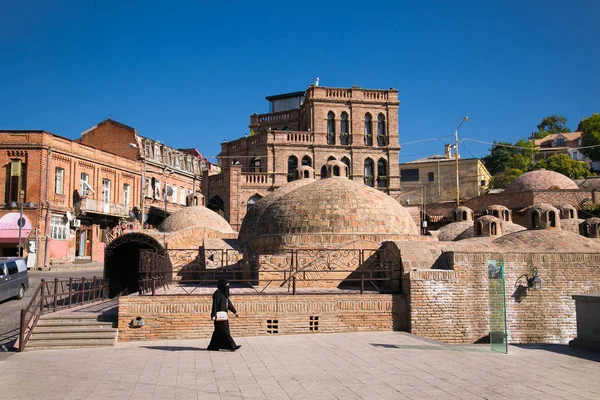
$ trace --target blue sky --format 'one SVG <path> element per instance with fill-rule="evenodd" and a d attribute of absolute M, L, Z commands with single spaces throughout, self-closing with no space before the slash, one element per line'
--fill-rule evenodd
<path fill-rule="evenodd" d="M 218 155 L 221 141 L 235 139 L 248 132 L 249 114 L 269 111 L 265 96 L 304 89 L 318 75 L 322 86 L 382 88 L 398 88 L 401 105 L 399 110 L 401 162 L 441 153 L 464 115 L 470 118 L 461 128 L 459 137 L 491 142 L 495 140 L 514 141 L 529 135 L 544 116 L 563 113 L 574 131 L 580 119 L 600 111 L 600 31 L 597 26 L 600 4 L 597 0 L 547 1 L 331 2 L 158 2 L 62 0 L 21 2 L 4 0 L 0 4 L 3 22 L 0 47 L 0 129 L 42 129 L 74 139 L 84 130 L 109 117 L 136 128 L 141 135 L 160 140 L 173 147 L 196 147 L 206 156 Z M 489 145 L 465 140 L 461 145 L 461 157 L 488 155 Z M 443 139 L 412 143 L 433 138 Z"/>

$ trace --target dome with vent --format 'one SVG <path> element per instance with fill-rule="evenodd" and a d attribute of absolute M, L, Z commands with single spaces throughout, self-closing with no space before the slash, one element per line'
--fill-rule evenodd
<path fill-rule="evenodd" d="M 235 232 L 225 219 L 215 212 L 203 206 L 190 206 L 182 209 L 169 216 L 160 226 L 159 230 L 163 232 L 176 232 L 185 229 L 195 227 L 202 227 L 218 231 L 224 233 L 233 233 Z"/>
<path fill-rule="evenodd" d="M 251 245 L 255 248 L 271 251 L 288 248 L 317 247 L 327 247 L 338 246 L 354 240 L 366 240 L 378 243 L 388 240 L 404 240 L 418 235 L 418 229 L 411 215 L 395 200 L 383 192 L 367 186 L 359 181 L 353 181 L 341 176 L 333 176 L 288 189 L 284 185 L 280 190 L 285 188 L 285 193 L 267 203 L 260 205 L 267 197 L 257 203 L 262 209 L 257 219 L 254 215 L 252 221 L 243 221 L 240 237 L 251 238 Z"/>
<path fill-rule="evenodd" d="M 506 192 L 512 192 L 532 190 L 566 189 L 572 189 L 577 190 L 578 188 L 577 184 L 572 180 L 566 176 L 557 172 L 547 170 L 543 169 L 539 169 L 523 174 L 512 181 L 505 189 Z"/>

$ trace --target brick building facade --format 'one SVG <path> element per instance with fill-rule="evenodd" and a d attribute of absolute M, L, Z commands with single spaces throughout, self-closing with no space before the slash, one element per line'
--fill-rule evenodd
<path fill-rule="evenodd" d="M 311 166 L 317 179 L 323 175 L 326 162 L 334 159 L 343 162 L 348 166 L 350 179 L 361 181 L 390 195 L 398 193 L 400 189 L 400 181 L 398 165 L 398 93 L 396 89 L 382 90 L 370 90 L 357 87 L 347 88 L 337 88 L 310 86 L 306 91 L 268 97 L 271 112 L 266 114 L 255 114 L 250 117 L 250 135 L 231 142 L 224 142 L 219 157 L 223 174 L 208 177 L 204 180 L 202 188 L 208 207 L 222 214 L 237 231 L 248 208 L 265 195 L 293 179 L 293 173 L 300 166 Z"/>
<path fill-rule="evenodd" d="M 0 178 L 0 224 L 2 231 L 0 238 L 0 256 L 17 255 L 18 231 L 17 223 L 22 203 L 25 224 L 20 231 L 25 254 L 30 268 L 45 268 L 57 263 L 94 261 L 103 262 L 105 245 L 118 234 L 138 226 L 134 217 L 141 218 L 142 206 L 149 224 L 159 223 L 168 214 L 189 204 L 202 203 L 200 184 L 203 161 L 195 149 L 178 151 L 138 135 L 135 129 L 111 120 L 107 120 L 86 131 L 80 140 L 76 141 L 43 131 L 0 131 L 0 165 L 4 166 L 4 172 Z M 164 202 L 165 183 L 173 190 Z M 155 148 L 172 158 L 156 157 Z M 142 181 L 146 182 L 146 196 L 142 196 Z M 152 146 L 150 154 L 145 151 L 147 146 Z"/>

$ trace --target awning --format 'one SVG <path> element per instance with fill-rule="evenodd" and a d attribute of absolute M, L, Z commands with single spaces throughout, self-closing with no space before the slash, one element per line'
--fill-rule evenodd
<path fill-rule="evenodd" d="M 19 230 L 18 221 L 20 217 L 20 212 L 11 212 L 0 217 L 0 243 L 18 243 L 19 234 Z M 25 220 L 25 224 L 21 229 L 21 242 L 23 243 L 26 239 L 32 229 L 32 225 L 28 218 L 23 214 L 23 219 Z"/>

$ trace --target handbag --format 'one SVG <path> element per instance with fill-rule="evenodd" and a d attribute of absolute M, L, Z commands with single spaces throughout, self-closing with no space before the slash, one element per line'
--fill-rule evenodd
<path fill-rule="evenodd" d="M 227 311 L 218 311 L 216 314 L 216 321 L 218 322 L 227 321 L 228 319 L 228 315 Z"/>

